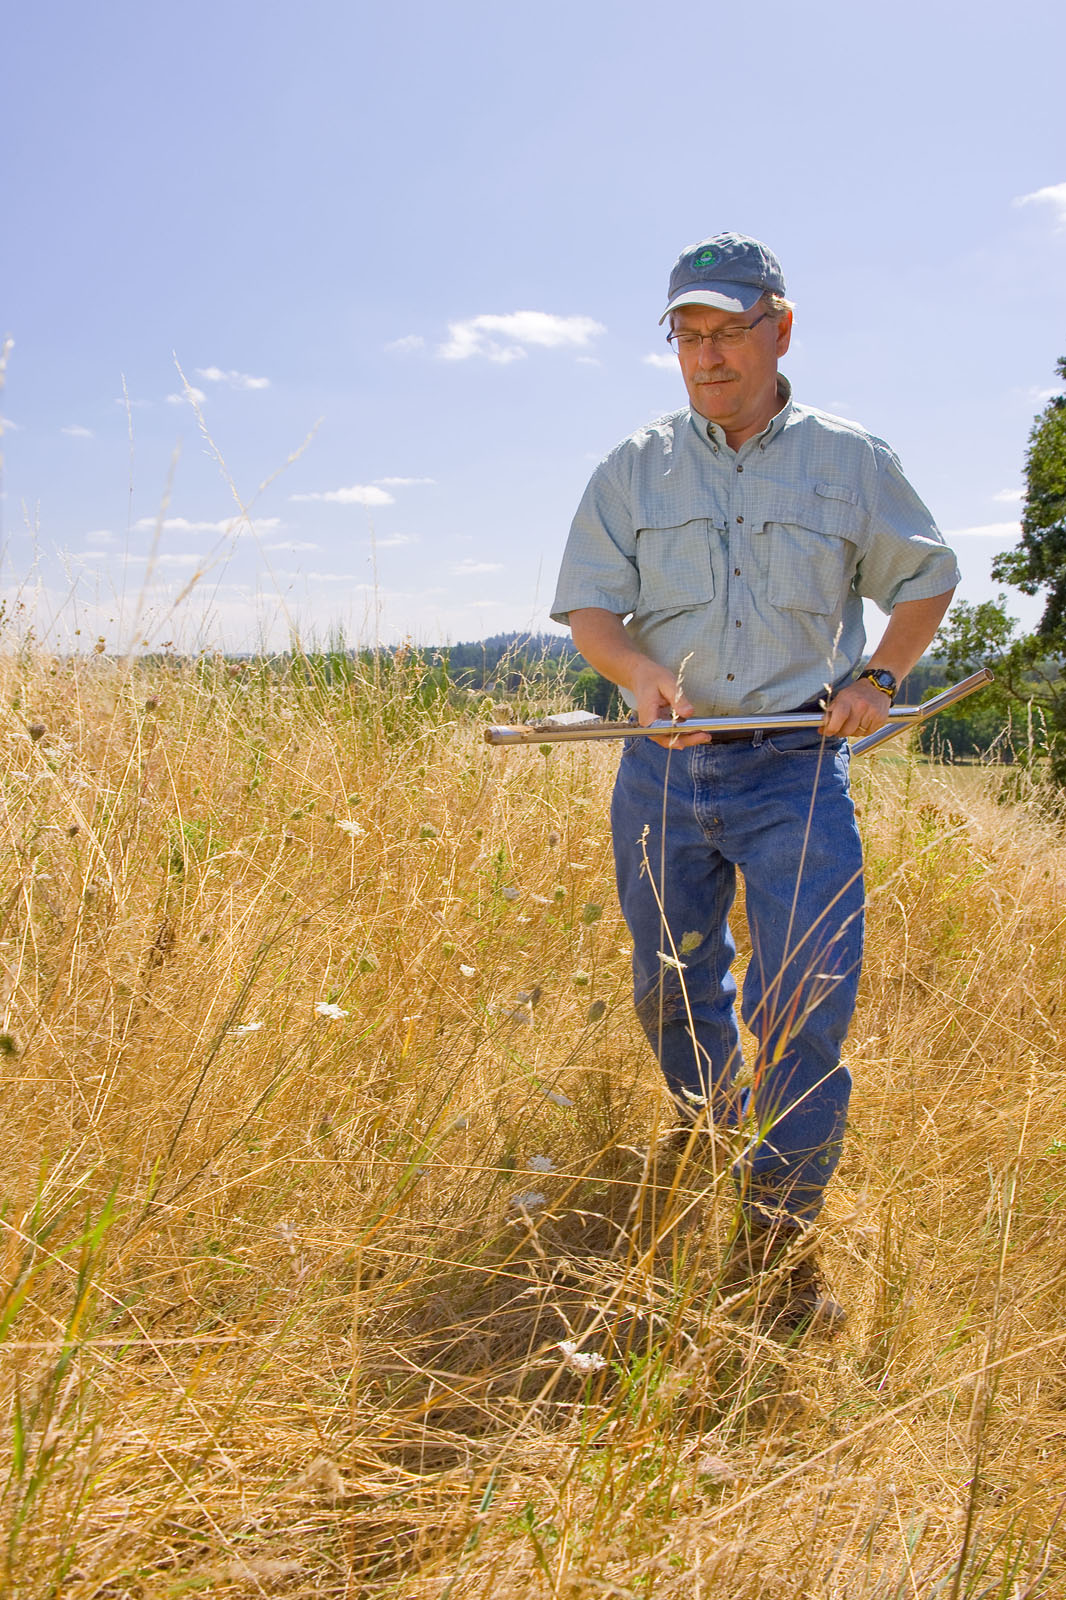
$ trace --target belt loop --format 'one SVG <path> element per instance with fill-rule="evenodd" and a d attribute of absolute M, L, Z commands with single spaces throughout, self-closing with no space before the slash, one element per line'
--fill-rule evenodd
<path fill-rule="evenodd" d="M 765 730 L 759 729 L 754 732 L 752 743 L 754 749 L 760 747 L 764 739 L 764 734 Z"/>

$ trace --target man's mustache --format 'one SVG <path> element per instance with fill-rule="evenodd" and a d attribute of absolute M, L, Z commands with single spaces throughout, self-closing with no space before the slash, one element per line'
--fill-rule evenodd
<path fill-rule="evenodd" d="M 738 377 L 737 373 L 731 370 L 702 374 L 694 373 L 690 380 L 698 385 L 734 379 Z"/>

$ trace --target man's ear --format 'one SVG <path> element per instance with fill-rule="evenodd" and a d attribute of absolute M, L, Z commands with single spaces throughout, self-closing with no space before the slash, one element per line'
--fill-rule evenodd
<path fill-rule="evenodd" d="M 776 353 L 779 358 L 785 354 L 789 348 L 793 321 L 793 314 L 791 309 L 787 309 L 776 325 L 777 340 L 776 347 Z"/>

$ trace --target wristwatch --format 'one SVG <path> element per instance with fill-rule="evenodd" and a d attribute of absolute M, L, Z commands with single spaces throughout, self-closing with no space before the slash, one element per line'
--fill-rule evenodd
<path fill-rule="evenodd" d="M 869 668 L 860 674 L 858 681 L 867 680 L 873 683 L 875 687 L 888 696 L 890 703 L 894 702 L 898 686 L 896 677 L 890 670 L 882 668 Z"/>

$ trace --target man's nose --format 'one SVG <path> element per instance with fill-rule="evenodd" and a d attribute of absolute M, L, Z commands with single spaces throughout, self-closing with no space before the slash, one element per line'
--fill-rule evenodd
<path fill-rule="evenodd" d="M 722 353 L 715 342 L 708 338 L 703 338 L 700 343 L 698 351 L 698 363 L 702 366 L 712 367 L 721 363 L 724 358 Z"/>

